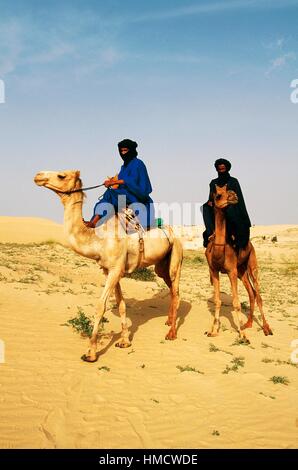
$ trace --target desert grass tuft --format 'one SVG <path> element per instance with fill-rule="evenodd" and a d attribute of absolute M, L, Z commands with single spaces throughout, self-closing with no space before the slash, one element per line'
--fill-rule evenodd
<path fill-rule="evenodd" d="M 273 382 L 275 384 L 279 384 L 288 385 L 290 382 L 288 378 L 284 376 L 274 376 L 269 379 L 269 380 Z"/>
<path fill-rule="evenodd" d="M 222 352 L 229 355 L 233 355 L 233 353 L 219 348 L 212 343 L 210 343 L 209 346 L 209 352 Z"/>
<path fill-rule="evenodd" d="M 135 280 L 146 281 L 155 281 L 156 277 L 154 273 L 151 269 L 145 268 L 140 268 L 131 273 L 127 274 L 125 274 L 125 277 L 130 278 Z"/>
<path fill-rule="evenodd" d="M 181 374 L 183 372 L 194 372 L 200 374 L 204 374 L 204 372 L 198 370 L 193 367 L 189 366 L 191 365 L 181 366 L 179 365 L 175 367 L 179 370 L 180 370 Z"/>
<path fill-rule="evenodd" d="M 91 320 L 80 307 L 77 307 L 78 311 L 76 317 L 73 318 L 67 321 L 66 326 L 71 326 L 79 333 L 83 336 L 86 337 L 91 337 L 93 329 L 93 323 Z M 102 317 L 100 324 L 99 333 L 103 333 L 102 332 L 104 328 L 104 323 L 108 322 L 108 320 L 104 317 Z"/>
<path fill-rule="evenodd" d="M 232 371 L 234 372 L 238 372 L 238 370 L 240 367 L 244 367 L 245 363 L 245 358 L 241 356 L 237 357 L 234 357 L 231 362 L 232 366 L 227 365 L 225 370 L 221 373 L 226 374 L 227 374 Z"/>

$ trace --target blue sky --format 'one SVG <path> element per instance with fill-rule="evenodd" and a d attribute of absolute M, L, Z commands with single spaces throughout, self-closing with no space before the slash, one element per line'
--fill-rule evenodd
<path fill-rule="evenodd" d="M 62 207 L 56 196 L 33 185 L 32 176 L 40 170 L 80 169 L 83 181 L 88 185 L 99 183 L 108 175 L 115 174 L 121 165 L 116 143 L 126 137 L 139 141 L 139 155 L 147 165 L 154 188 L 153 197 L 156 202 L 204 202 L 207 198 L 209 180 L 216 176 L 212 162 L 221 155 L 232 161 L 232 174 L 240 180 L 252 221 L 256 224 L 298 223 L 297 211 L 298 105 L 290 101 L 291 81 L 298 78 L 298 0 L 250 0 L 196 1 L 162 0 L 138 1 L 132 0 L 12 1 L 0 0 L 0 77 L 6 84 L 6 102 L 0 105 L 0 158 L 1 162 L 0 215 L 44 216 L 61 222 L 63 216 Z M 97 192 L 89 192 L 84 214 L 87 219 L 97 198 Z"/>

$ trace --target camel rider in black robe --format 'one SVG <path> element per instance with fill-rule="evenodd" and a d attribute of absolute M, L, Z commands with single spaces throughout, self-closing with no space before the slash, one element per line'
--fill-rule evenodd
<path fill-rule="evenodd" d="M 230 243 L 235 246 L 237 250 L 245 248 L 249 240 L 251 223 L 246 208 L 240 185 L 237 179 L 231 176 L 229 172 L 231 168 L 231 163 L 225 159 L 221 158 L 216 160 L 214 165 L 218 173 L 218 177 L 210 182 L 209 200 L 202 206 L 203 210 L 203 217 L 206 229 L 203 234 L 203 243 L 204 247 L 207 247 L 208 241 L 213 234 L 215 229 L 215 225 L 213 203 L 214 205 L 212 196 L 215 191 L 215 185 L 222 187 L 227 184 L 227 190 L 232 190 L 238 195 L 238 203 L 234 205 L 229 205 L 225 210 L 227 225 L 227 236 Z"/>

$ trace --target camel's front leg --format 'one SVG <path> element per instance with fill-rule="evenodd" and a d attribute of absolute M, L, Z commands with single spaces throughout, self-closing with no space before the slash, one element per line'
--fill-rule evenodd
<path fill-rule="evenodd" d="M 210 332 L 206 332 L 207 336 L 212 337 L 217 336 L 219 333 L 220 322 L 219 319 L 221 304 L 220 293 L 220 289 L 219 272 L 212 269 L 210 269 L 210 274 L 214 288 L 214 296 L 215 310 L 215 314 L 212 326 L 211 325 L 211 330 Z"/>
<path fill-rule="evenodd" d="M 242 329 L 251 328 L 253 323 L 253 318 L 255 303 L 255 293 L 253 288 L 249 280 L 247 272 L 246 272 L 242 275 L 241 279 L 249 295 L 250 309 L 248 316 L 247 322 L 243 325 Z"/>
<path fill-rule="evenodd" d="M 244 342 L 250 343 L 249 342 L 247 338 L 243 329 L 241 318 L 241 307 L 238 294 L 238 287 L 237 280 L 238 276 L 237 269 L 228 273 L 228 274 L 231 284 L 233 302 L 233 306 L 235 313 L 236 311 L 237 316 L 240 339 Z"/>
<path fill-rule="evenodd" d="M 129 340 L 129 333 L 127 325 L 126 312 L 126 307 L 125 302 L 123 298 L 121 287 L 119 281 L 116 285 L 115 290 L 115 295 L 118 306 L 119 312 L 120 315 L 122 328 L 121 337 L 120 341 L 115 344 L 116 347 L 125 348 L 126 348 L 132 345 L 131 344 Z"/>
<path fill-rule="evenodd" d="M 118 282 L 121 276 L 120 272 L 111 272 L 107 275 L 106 282 L 104 289 L 99 301 L 97 308 L 96 316 L 93 329 L 92 335 L 90 339 L 90 346 L 88 350 L 86 355 L 82 356 L 82 359 L 88 362 L 95 362 L 97 359 L 96 351 L 97 345 L 97 338 L 99 325 L 105 312 L 108 299 Z"/>

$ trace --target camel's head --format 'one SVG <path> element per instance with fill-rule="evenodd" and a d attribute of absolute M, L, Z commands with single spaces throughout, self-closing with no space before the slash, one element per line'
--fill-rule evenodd
<path fill-rule="evenodd" d="M 80 179 L 80 171 L 76 170 L 69 170 L 65 171 L 56 172 L 52 171 L 46 171 L 37 173 L 34 178 L 34 182 L 39 186 L 43 186 L 52 190 L 58 194 L 59 196 L 63 196 L 63 193 L 66 193 L 75 189 L 79 189 L 82 187 L 82 183 Z"/>
<path fill-rule="evenodd" d="M 227 185 L 220 187 L 216 185 L 216 189 L 213 195 L 214 203 L 215 207 L 222 209 L 232 204 L 237 204 L 238 202 L 238 198 L 237 194 L 233 191 L 231 190 L 227 190 Z"/>

